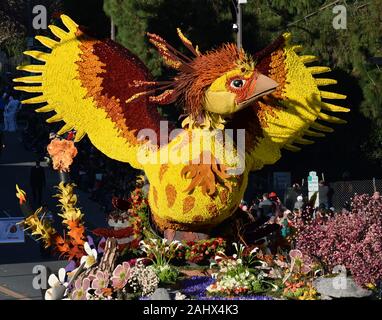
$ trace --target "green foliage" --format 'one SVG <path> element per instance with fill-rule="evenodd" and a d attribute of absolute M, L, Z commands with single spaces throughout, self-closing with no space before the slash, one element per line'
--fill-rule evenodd
<path fill-rule="evenodd" d="M 146 64 L 155 76 L 159 76 L 163 74 L 161 62 L 155 49 L 147 42 L 146 32 L 151 32 L 167 38 L 165 39 L 180 48 L 180 41 L 177 37 L 175 28 L 180 27 L 185 34 L 196 44 L 199 44 L 202 50 L 206 50 L 218 45 L 222 42 L 233 40 L 233 35 L 231 31 L 231 15 L 229 9 L 229 1 L 218 0 L 214 1 L 204 0 L 180 0 L 176 1 L 156 0 L 105 0 L 104 7 L 107 14 L 112 17 L 117 27 L 117 40 L 139 56 Z M 194 21 L 198 21 L 197 25 Z"/>
<path fill-rule="evenodd" d="M 155 264 L 154 269 L 158 277 L 161 284 L 174 284 L 177 280 L 179 276 L 179 272 L 177 268 L 168 264 L 166 265 L 160 266 L 156 265 Z"/>

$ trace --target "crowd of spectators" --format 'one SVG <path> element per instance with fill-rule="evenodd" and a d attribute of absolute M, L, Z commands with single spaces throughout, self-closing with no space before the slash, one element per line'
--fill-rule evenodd
<path fill-rule="evenodd" d="M 241 201 L 240 208 L 246 215 L 249 221 L 245 231 L 248 237 L 253 240 L 256 239 L 274 238 L 287 239 L 291 234 L 293 228 L 297 220 L 307 221 L 313 219 L 324 220 L 334 215 L 335 211 L 333 207 L 330 207 L 330 189 L 324 181 L 320 181 L 319 186 L 320 186 L 318 194 L 319 198 L 318 206 L 315 206 L 315 199 L 308 199 L 306 192 L 300 185 L 296 183 L 289 189 L 285 198 L 285 206 L 275 192 L 265 193 L 260 197 L 255 197 L 249 206 L 246 201 Z"/>

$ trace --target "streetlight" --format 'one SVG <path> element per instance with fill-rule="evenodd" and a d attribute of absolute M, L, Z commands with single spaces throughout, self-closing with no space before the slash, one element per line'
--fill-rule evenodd
<path fill-rule="evenodd" d="M 242 4 L 246 4 L 247 2 L 247 0 L 232 0 L 233 2 L 235 16 L 234 18 L 236 19 L 236 23 L 233 24 L 233 29 L 237 34 L 237 46 L 240 50 L 242 47 Z"/>

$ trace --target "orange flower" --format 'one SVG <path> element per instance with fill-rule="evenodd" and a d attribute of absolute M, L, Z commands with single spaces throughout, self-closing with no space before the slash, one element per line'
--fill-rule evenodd
<path fill-rule="evenodd" d="M 113 291 L 111 288 L 105 288 L 101 289 L 101 290 L 104 297 L 108 297 L 112 295 Z"/>
<path fill-rule="evenodd" d="M 286 283 L 285 281 L 286 288 L 284 289 L 284 293 L 288 292 L 289 291 L 294 292 L 299 288 L 300 288 L 304 286 L 304 282 L 301 281 L 296 283 L 292 283 L 287 281 Z"/>
<path fill-rule="evenodd" d="M 74 141 L 62 140 L 56 138 L 51 141 L 47 148 L 48 152 L 51 157 L 53 161 L 53 169 L 61 171 L 68 172 L 70 166 L 73 162 L 73 158 L 77 155 L 77 149 L 74 145 Z"/>

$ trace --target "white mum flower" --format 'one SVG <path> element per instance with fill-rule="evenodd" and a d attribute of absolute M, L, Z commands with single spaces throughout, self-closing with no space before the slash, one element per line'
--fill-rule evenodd
<path fill-rule="evenodd" d="M 64 268 L 60 268 L 58 272 L 58 278 L 55 274 L 51 274 L 48 279 L 48 283 L 50 287 L 45 293 L 45 300 L 59 300 L 63 298 L 65 294 L 68 283 L 65 282 L 66 275 L 66 271 Z"/>
<path fill-rule="evenodd" d="M 97 255 L 98 255 L 96 250 L 91 248 L 88 242 L 85 242 L 84 247 L 84 249 L 87 255 L 82 256 L 80 262 L 80 263 L 85 265 L 83 266 L 87 269 L 93 266 L 97 261 Z"/>

